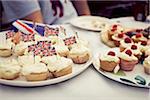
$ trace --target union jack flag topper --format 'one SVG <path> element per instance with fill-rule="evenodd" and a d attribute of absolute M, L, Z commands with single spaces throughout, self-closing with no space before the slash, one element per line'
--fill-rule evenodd
<path fill-rule="evenodd" d="M 33 34 L 38 33 L 38 32 L 26 24 L 22 21 L 20 20 L 18 20 L 14 22 L 13 23 L 12 25 L 22 32 L 26 34 Z"/>
<path fill-rule="evenodd" d="M 59 32 L 59 28 L 58 27 L 54 28 L 51 28 L 47 26 L 45 26 L 44 30 L 45 28 L 44 32 L 44 36 L 48 37 L 49 36 L 58 36 Z"/>
<path fill-rule="evenodd" d="M 67 45 L 68 46 L 73 44 L 76 43 L 77 43 L 75 36 L 74 36 L 67 38 L 63 40 L 66 46 Z"/>
<path fill-rule="evenodd" d="M 6 39 L 12 38 L 15 34 L 15 32 L 14 31 L 10 31 L 6 33 Z"/>
<path fill-rule="evenodd" d="M 52 56 L 57 54 L 55 48 L 54 47 L 50 47 L 52 48 L 42 50 L 42 56 Z"/>
<path fill-rule="evenodd" d="M 38 41 L 37 44 L 38 47 L 41 47 L 41 49 L 44 48 L 42 49 L 46 48 L 46 49 L 50 48 L 52 44 L 51 41 Z"/>
<path fill-rule="evenodd" d="M 27 42 L 31 41 L 35 41 L 34 34 L 26 34 L 22 33 L 22 41 Z"/>
<path fill-rule="evenodd" d="M 34 44 L 30 45 L 28 47 L 28 52 L 34 52 L 36 48 L 36 45 Z"/>

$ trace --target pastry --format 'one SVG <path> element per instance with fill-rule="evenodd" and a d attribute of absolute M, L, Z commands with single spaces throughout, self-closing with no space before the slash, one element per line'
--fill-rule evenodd
<path fill-rule="evenodd" d="M 66 75 L 72 73 L 72 68 L 73 64 L 72 60 L 67 58 L 58 56 L 59 55 L 55 55 L 53 56 L 43 57 L 42 60 L 42 62 L 46 63 L 50 72 L 52 73 L 54 77 L 58 77 Z"/>
<path fill-rule="evenodd" d="M 142 35 L 144 34 L 140 33 L 135 34 L 137 35 L 132 36 L 132 40 L 136 43 L 143 41 L 147 41 L 147 38 Z"/>
<path fill-rule="evenodd" d="M 18 64 L 16 60 L 12 59 L 14 60 L 8 61 L 7 61 L 3 63 L 0 64 L 0 78 L 4 79 L 11 80 L 18 78 L 21 70 L 21 68 Z"/>
<path fill-rule="evenodd" d="M 68 56 L 69 52 L 69 50 L 67 46 L 63 45 L 54 45 L 55 48 L 57 53 L 61 56 L 66 57 Z"/>
<path fill-rule="evenodd" d="M 132 42 L 131 38 L 127 37 L 125 39 L 120 41 L 120 50 L 121 52 L 125 50 L 127 48 L 133 44 L 133 40 Z"/>
<path fill-rule="evenodd" d="M 44 63 L 35 63 L 37 64 L 33 64 L 27 65 L 22 68 L 22 72 L 21 72 L 24 77 L 25 77 L 27 81 L 39 81 L 46 80 L 48 78 L 49 74 L 49 73 L 48 69 Z"/>
<path fill-rule="evenodd" d="M 100 58 L 100 69 L 104 70 L 105 71 L 111 72 L 114 71 L 115 67 L 120 63 L 120 59 L 116 56 L 115 52 L 111 51 L 110 51 L 106 54 L 108 55 L 102 55 Z"/>
<path fill-rule="evenodd" d="M 72 48 L 69 53 L 68 57 L 72 59 L 74 63 L 78 64 L 82 64 L 87 62 L 89 60 L 90 56 L 90 52 L 88 48 L 80 44 L 78 44 Z"/>
<path fill-rule="evenodd" d="M 146 58 L 145 59 L 143 63 L 145 73 L 150 75 L 150 56 L 149 56 Z"/>
<path fill-rule="evenodd" d="M 125 71 L 132 71 L 137 63 L 138 63 L 138 58 L 134 56 L 133 52 L 129 49 L 124 50 L 126 51 L 121 52 L 119 56 L 120 60 L 120 68 Z"/>

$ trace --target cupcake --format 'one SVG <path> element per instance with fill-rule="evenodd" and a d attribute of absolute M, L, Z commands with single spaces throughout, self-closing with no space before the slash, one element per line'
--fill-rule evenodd
<path fill-rule="evenodd" d="M 27 81 L 39 81 L 46 80 L 48 78 L 49 74 L 48 68 L 47 68 L 45 64 L 41 63 L 37 63 L 35 64 L 27 65 L 23 67 L 21 72 L 23 76 L 24 76 Z"/>
<path fill-rule="evenodd" d="M 108 30 L 108 34 L 109 40 L 112 40 L 112 35 L 122 33 L 124 30 L 122 26 L 118 24 L 115 24 L 109 27 L 111 28 Z"/>
<path fill-rule="evenodd" d="M 138 58 L 134 56 L 133 52 L 129 49 L 124 50 L 126 51 L 121 52 L 119 56 L 120 60 L 120 68 L 125 71 L 132 71 L 137 63 L 138 63 Z"/>
<path fill-rule="evenodd" d="M 132 50 L 133 55 L 137 57 L 139 60 L 141 58 L 142 52 L 141 53 L 139 45 L 135 43 L 136 44 L 130 45 L 132 46 L 128 48 L 131 50 Z"/>
<path fill-rule="evenodd" d="M 12 55 L 12 49 L 14 45 L 10 40 L 5 41 L 7 42 L 0 43 L 0 56 L 3 57 L 8 57 Z"/>
<path fill-rule="evenodd" d="M 0 64 L 0 78 L 4 79 L 11 80 L 18 78 L 21 70 L 21 68 L 18 64 L 16 60 L 13 59 L 13 60 L 5 62 Z"/>
<path fill-rule="evenodd" d="M 133 40 L 132 42 L 131 38 L 127 37 L 125 39 L 120 41 L 120 50 L 121 52 L 125 50 L 127 48 L 133 44 Z"/>
<path fill-rule="evenodd" d="M 41 57 L 39 56 L 27 55 L 23 55 L 25 56 L 20 56 L 18 57 L 18 61 L 19 65 L 23 67 L 23 66 L 32 65 L 32 64 L 41 62 Z"/>
<path fill-rule="evenodd" d="M 110 51 L 106 54 L 108 55 L 102 55 L 100 58 L 100 69 L 105 70 L 103 71 L 113 72 L 116 66 L 119 64 L 120 60 L 116 55 L 115 52 L 111 51 Z"/>
<path fill-rule="evenodd" d="M 68 57 L 72 59 L 74 63 L 78 64 L 82 64 L 87 62 L 89 60 L 90 56 L 90 52 L 88 48 L 80 44 L 75 45 L 77 46 L 72 47 L 72 48 L 69 53 Z"/>
<path fill-rule="evenodd" d="M 143 41 L 147 41 L 147 38 L 142 35 L 144 34 L 140 33 L 135 34 L 137 35 L 132 36 L 132 40 L 136 43 Z"/>
<path fill-rule="evenodd" d="M 150 56 L 149 56 L 146 58 L 145 59 L 143 63 L 145 73 L 150 75 Z"/>
<path fill-rule="evenodd" d="M 54 77 L 58 77 L 66 75 L 72 73 L 72 68 L 73 64 L 72 60 L 67 58 L 58 56 L 59 55 L 55 55 L 53 56 L 43 57 L 42 60 L 42 62 L 46 63 L 50 72 L 52 73 Z"/>
<path fill-rule="evenodd" d="M 69 50 L 67 46 L 63 45 L 54 45 L 55 48 L 57 53 L 61 56 L 66 57 L 68 56 L 69 52 Z"/>
<path fill-rule="evenodd" d="M 149 47 L 145 52 L 145 56 L 150 56 L 150 45 Z"/>
<path fill-rule="evenodd" d="M 120 46 L 120 41 L 125 39 L 127 36 L 123 33 L 118 33 L 120 34 L 115 34 L 112 36 L 112 40 L 113 40 L 115 45 L 118 47 Z"/>

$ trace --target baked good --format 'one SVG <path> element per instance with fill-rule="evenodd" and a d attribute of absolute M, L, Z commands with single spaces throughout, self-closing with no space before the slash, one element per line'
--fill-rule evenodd
<path fill-rule="evenodd" d="M 78 64 L 82 64 L 85 63 L 89 60 L 90 56 L 90 52 L 88 48 L 80 44 L 75 45 L 77 46 L 72 47 L 72 48 L 69 53 L 68 58 L 71 58 L 72 59 L 74 63 Z"/>
<path fill-rule="evenodd" d="M 43 57 L 42 60 L 42 62 L 46 63 L 50 72 L 52 73 L 54 77 L 58 77 L 66 75 L 72 73 L 72 68 L 73 64 L 72 60 L 67 58 L 58 56 L 59 55 L 55 55 L 53 56 Z"/>
<path fill-rule="evenodd" d="M 120 47 L 119 45 L 120 49 L 121 53 L 123 51 L 127 48 L 133 44 L 133 42 L 131 38 L 127 37 L 125 39 L 120 41 Z"/>
<path fill-rule="evenodd" d="M 10 40 L 6 40 L 5 42 L 1 43 L 0 44 L 0 56 L 3 57 L 8 57 L 12 55 L 12 49 L 14 45 Z"/>
<path fill-rule="evenodd" d="M 142 52 L 141 53 L 139 45 L 135 43 L 136 44 L 130 45 L 132 46 L 128 48 L 131 50 L 132 50 L 133 55 L 137 57 L 139 60 L 141 58 Z"/>
<path fill-rule="evenodd" d="M 129 49 L 126 49 L 126 50 L 122 52 L 119 54 L 120 62 L 120 68 L 125 71 L 132 71 L 137 63 L 138 63 L 138 58 L 134 56 L 133 52 Z"/>
<path fill-rule="evenodd" d="M 61 56 L 66 57 L 68 56 L 69 52 L 69 50 L 67 46 L 63 45 L 54 45 L 55 48 L 57 53 Z"/>
<path fill-rule="evenodd" d="M 0 64 L 0 78 L 4 79 L 11 80 L 18 78 L 21 70 L 21 68 L 18 64 L 16 60 L 12 59 L 13 60 L 6 61 Z"/>
<path fill-rule="evenodd" d="M 24 77 L 25 77 L 27 81 L 39 81 L 46 80 L 48 78 L 49 74 L 49 73 L 48 69 L 44 63 L 34 63 L 36 64 L 27 65 L 23 67 L 21 72 Z"/>
<path fill-rule="evenodd" d="M 132 36 L 132 40 L 136 43 L 143 41 L 147 41 L 147 38 L 142 35 L 144 34 L 140 33 L 135 34 L 137 35 Z"/>
<path fill-rule="evenodd" d="M 143 63 L 145 73 L 150 75 L 150 56 L 149 56 L 146 58 L 145 59 Z"/>
<path fill-rule="evenodd" d="M 101 56 L 100 59 L 100 69 L 101 69 L 105 71 L 111 72 L 114 71 L 115 67 L 120 63 L 120 59 L 116 56 L 115 52 L 111 51 L 108 52 L 108 53 Z"/>

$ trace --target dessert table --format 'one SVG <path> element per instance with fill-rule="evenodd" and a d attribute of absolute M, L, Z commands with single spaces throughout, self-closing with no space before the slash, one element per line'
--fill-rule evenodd
<path fill-rule="evenodd" d="M 150 91 L 149 89 L 141 88 L 134 87 L 125 85 L 106 78 L 97 72 L 93 67 L 91 64 L 89 68 L 79 75 L 71 79 L 57 84 L 46 86 L 40 87 L 24 88 L 18 87 L 14 87 L 2 85 L 0 85 L 0 100 L 48 100 L 78 100 L 76 99 L 83 100 L 93 100 L 91 99 L 98 100 L 150 100 Z M 81 37 L 86 38 L 90 43 L 90 49 L 91 47 L 93 53 L 102 49 L 97 49 L 100 48 L 109 48 L 99 41 L 99 32 L 95 32 L 83 30 L 78 28 L 76 28 L 70 25 L 67 26 L 73 29 L 73 30 L 78 32 L 80 38 Z M 117 19 L 122 21 L 125 19 Z M 130 17 L 126 18 L 130 20 Z"/>

